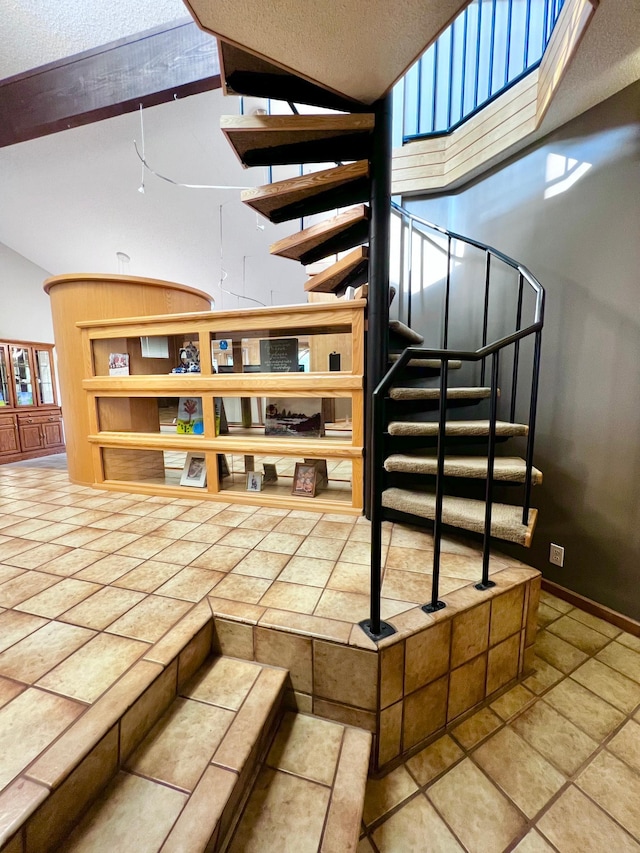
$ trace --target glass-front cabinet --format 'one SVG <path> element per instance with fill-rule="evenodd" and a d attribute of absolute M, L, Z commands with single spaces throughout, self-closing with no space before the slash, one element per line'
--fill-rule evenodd
<path fill-rule="evenodd" d="M 57 401 L 53 345 L 19 341 L 0 342 L 0 464 L 62 452 L 64 448 L 64 441 L 61 411 Z"/>

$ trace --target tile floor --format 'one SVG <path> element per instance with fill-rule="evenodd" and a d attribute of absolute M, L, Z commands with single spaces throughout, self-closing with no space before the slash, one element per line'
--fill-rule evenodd
<path fill-rule="evenodd" d="M 98 491 L 69 483 L 63 455 L 0 468 L 0 791 L 8 786 L 32 761 L 207 594 L 233 607 L 277 608 L 294 620 L 314 618 L 339 632 L 368 615 L 368 597 L 362 593 L 368 559 L 368 532 L 366 520 L 302 510 L 291 511 Z M 359 853 L 424 850 L 533 853 L 640 849 L 640 641 L 552 597 L 543 596 L 536 673 L 381 780 L 369 782 Z M 388 582 L 382 607 L 383 619 L 398 615 L 430 598 L 429 534 L 399 525 L 386 525 L 384 540 Z M 452 567 L 442 566 L 443 594 L 468 585 L 479 577 L 477 546 L 452 538 L 443 545 Z M 497 571 L 508 564 L 494 560 Z"/>

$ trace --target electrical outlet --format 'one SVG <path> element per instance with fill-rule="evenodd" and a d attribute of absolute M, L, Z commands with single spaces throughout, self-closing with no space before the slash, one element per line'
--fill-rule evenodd
<path fill-rule="evenodd" d="M 550 547 L 549 562 L 557 566 L 563 567 L 564 561 L 564 547 L 551 543 Z"/>

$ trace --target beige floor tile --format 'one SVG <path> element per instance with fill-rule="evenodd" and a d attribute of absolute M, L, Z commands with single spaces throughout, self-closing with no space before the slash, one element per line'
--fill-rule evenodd
<path fill-rule="evenodd" d="M 52 619 L 90 596 L 102 587 L 98 584 L 64 577 L 60 582 L 19 604 L 14 608 L 17 610 Z"/>
<path fill-rule="evenodd" d="M 486 650 L 489 642 L 490 602 L 486 602 L 470 609 L 454 615 L 452 622 L 452 633 L 451 666 L 454 668 L 462 664 Z"/>
<path fill-rule="evenodd" d="M 312 614 L 322 593 L 321 589 L 302 585 L 275 581 L 260 599 L 259 604 L 263 606 L 283 610 L 289 610 L 301 613 Z"/>
<path fill-rule="evenodd" d="M 447 677 L 444 676 L 406 697 L 404 703 L 403 740 L 404 750 L 410 749 L 420 743 L 443 727 L 446 721 L 447 707 Z"/>
<path fill-rule="evenodd" d="M 346 541 L 352 531 L 352 525 L 354 520 L 350 518 L 350 523 L 328 519 L 327 514 L 325 514 L 320 522 L 318 522 L 313 529 L 313 536 L 338 540 Z M 345 520 L 350 517 L 344 516 Z"/>
<path fill-rule="evenodd" d="M 223 510 L 215 516 L 215 524 L 223 525 L 227 527 L 238 527 L 242 522 L 247 520 L 248 514 L 252 514 L 253 510 L 251 509 L 249 513 L 240 511 L 239 508 L 234 507 L 234 509 L 229 509 Z"/>
<path fill-rule="evenodd" d="M 144 593 L 112 587 L 104 587 L 86 600 L 66 611 L 58 618 L 62 621 L 96 630 L 102 630 L 145 597 Z"/>
<path fill-rule="evenodd" d="M 170 628 L 192 607 L 193 603 L 156 595 L 150 595 L 108 626 L 109 633 L 149 642 L 156 642 Z"/>
<path fill-rule="evenodd" d="M 140 538 L 139 534 L 116 531 L 112 531 L 105 533 L 100 537 L 86 544 L 85 547 L 90 550 L 94 550 L 110 554 L 114 553 L 125 547 Z"/>
<path fill-rule="evenodd" d="M 294 534 L 270 532 L 255 546 L 257 551 L 268 551 L 293 555 L 302 543 L 304 537 Z"/>
<path fill-rule="evenodd" d="M 391 536 L 391 545 L 395 547 L 403 547 L 426 550 L 433 550 L 433 537 L 431 533 L 420 529 L 397 524 L 393 528 Z"/>
<path fill-rule="evenodd" d="M 558 636 L 589 655 L 593 655 L 610 642 L 610 639 L 601 633 L 575 619 L 569 614 L 560 618 L 549 625 L 547 630 L 557 636 Z"/>
<path fill-rule="evenodd" d="M 147 593 L 153 592 L 177 574 L 183 568 L 179 565 L 151 560 L 141 562 L 139 558 L 135 558 L 138 565 L 130 571 L 111 582 L 114 586 Z"/>
<path fill-rule="evenodd" d="M 617 637 L 617 641 L 627 647 L 635 651 L 640 652 L 640 637 L 624 632 Z"/>
<path fill-rule="evenodd" d="M 7 610 L 0 614 L 0 652 L 1 652 L 23 639 L 39 628 L 47 624 L 47 620 L 30 614 Z"/>
<path fill-rule="evenodd" d="M 115 532 L 119 530 L 130 522 L 130 516 L 123 514 L 108 514 L 108 515 L 91 523 L 92 526 L 103 531 L 103 532 L 108 531 Z M 69 521 L 75 522 L 77 518 L 74 518 Z"/>
<path fill-rule="evenodd" d="M 572 605 L 542 589 L 540 598 L 545 604 L 562 613 L 567 613 L 573 609 Z"/>
<path fill-rule="evenodd" d="M 227 575 L 210 570 L 188 566 L 181 570 L 169 580 L 156 590 L 157 594 L 194 602 L 198 602 L 210 592 L 221 579 Z"/>
<path fill-rule="evenodd" d="M 317 522 L 317 518 L 294 518 L 288 517 L 281 519 L 268 519 L 268 517 L 262 517 L 267 520 L 276 522 L 271 529 L 279 533 L 290 533 L 305 536 L 309 535 Z"/>
<path fill-rule="evenodd" d="M 314 693 L 319 696 L 339 703 L 352 704 L 364 709 L 375 710 L 377 697 L 377 655 L 366 651 L 337 645 L 318 640 L 314 644 Z"/>
<path fill-rule="evenodd" d="M 451 767 L 464 756 L 463 752 L 449 735 L 444 735 L 411 758 L 407 762 L 407 768 L 420 786 L 426 785 Z"/>
<path fill-rule="evenodd" d="M 156 853 L 187 801 L 187 795 L 176 790 L 121 771 L 105 791 L 103 795 L 81 821 L 64 845 L 67 853 L 112 853 L 116 850 L 127 850 L 135 837 L 135 850 L 139 853 Z"/>
<path fill-rule="evenodd" d="M 354 563 L 344 562 L 344 551 L 336 565 L 327 584 L 329 588 L 346 592 L 359 593 L 363 593 L 369 589 L 370 579 L 370 566 L 366 565 L 358 565 Z"/>
<path fill-rule="evenodd" d="M 30 540 L 15 538 L 10 538 L 7 542 L 3 544 L 2 553 L 3 562 L 6 563 L 8 558 L 37 547 L 37 543 Z"/>
<path fill-rule="evenodd" d="M 204 664 L 187 685 L 182 689 L 181 694 L 186 697 L 236 711 L 240 708 L 261 672 L 261 668 L 258 664 L 246 661 L 223 657 L 219 657 L 208 664 Z"/>
<path fill-rule="evenodd" d="M 640 775 L 640 725 L 632 720 L 629 720 L 608 744 L 607 749 L 625 762 Z"/>
<path fill-rule="evenodd" d="M 190 541 L 206 543 L 210 545 L 215 543 L 229 532 L 229 528 L 225 526 L 213 523 L 204 523 L 199 525 L 192 531 L 182 537 L 183 541 Z"/>
<path fill-rule="evenodd" d="M 319 617 L 341 620 L 345 622 L 356 623 L 369 617 L 370 613 L 370 598 L 367 594 L 348 593 L 336 590 L 327 589 L 323 591 L 318 589 L 321 595 L 313 614 Z M 389 618 L 388 613 L 384 613 L 383 618 Z"/>
<path fill-rule="evenodd" d="M 30 569 L 44 568 L 47 563 L 69 552 L 69 547 L 55 544 L 47 543 L 41 544 L 10 557 L 2 557 L 5 563 L 19 568 Z"/>
<path fill-rule="evenodd" d="M 473 753 L 473 758 L 487 774 L 529 818 L 533 818 L 549 801 L 564 784 L 566 780 L 565 776 L 559 772 L 510 728 L 505 727 L 491 737 Z"/>
<path fill-rule="evenodd" d="M 571 678 L 567 678 L 551 689 L 545 696 L 545 701 L 596 740 L 602 740 L 614 730 L 624 719 L 624 715 L 618 710 Z"/>
<path fill-rule="evenodd" d="M 154 555 L 154 561 L 174 564 L 183 567 L 189 564 L 204 553 L 209 547 L 207 543 L 192 542 L 180 540 L 174 542 Z"/>
<path fill-rule="evenodd" d="M 469 759 L 465 759 L 427 790 L 427 796 L 466 848 L 477 853 L 501 853 L 523 830 L 525 823 L 520 814 Z"/>
<path fill-rule="evenodd" d="M 60 582 L 60 577 L 36 571 L 29 571 L 7 581 L 0 585 L 0 606 L 8 608 L 14 607 L 21 602 L 46 589 Z"/>
<path fill-rule="evenodd" d="M 296 552 L 296 557 L 308 557 L 331 560 L 337 560 L 344 546 L 344 540 L 340 539 L 331 540 L 331 539 L 313 535 L 308 537 L 302 541 Z"/>
<path fill-rule="evenodd" d="M 174 503 L 168 503 L 155 509 L 150 513 L 150 517 L 159 518 L 170 520 L 174 519 L 181 515 L 186 511 L 185 508 Z"/>
<path fill-rule="evenodd" d="M 635 682 L 600 661 L 593 659 L 584 664 L 572 674 L 572 678 L 620 710 L 626 713 L 631 713 L 640 702 L 640 686 Z"/>
<path fill-rule="evenodd" d="M 308 637 L 298 636 L 290 632 L 269 630 L 265 628 L 256 628 L 253 634 L 256 661 L 282 667 L 288 670 L 294 690 L 300 691 L 311 694 L 313 685 L 312 664 L 312 640 Z"/>
<path fill-rule="evenodd" d="M 143 562 L 141 558 L 136 558 L 113 554 L 114 555 L 104 556 L 92 565 L 76 573 L 75 577 L 84 580 L 107 584 L 113 583 L 128 572 L 132 570 Z"/>
<path fill-rule="evenodd" d="M 382 588 L 384 597 L 397 598 L 414 602 L 418 604 L 423 604 L 431 600 L 432 575 L 428 574 L 422 574 L 410 571 L 397 570 L 386 568 Z"/>
<path fill-rule="evenodd" d="M 458 725 L 454 727 L 452 733 L 456 740 L 461 744 L 464 749 L 469 750 L 478 744 L 502 725 L 502 720 L 489 708 L 483 708 Z"/>
<path fill-rule="evenodd" d="M 621 630 L 611 623 L 590 614 L 584 611 L 574 608 L 570 613 L 570 617 L 595 630 L 611 639 L 618 637 L 622 634 Z"/>
<path fill-rule="evenodd" d="M 18 682 L 1 677 L 0 678 L 0 709 L 7 704 L 25 689 L 26 689 L 24 685 Z"/>
<path fill-rule="evenodd" d="M 504 720 L 508 720 L 536 699 L 536 696 L 529 690 L 520 683 L 491 703 L 491 708 Z"/>
<path fill-rule="evenodd" d="M 407 638 L 405 645 L 405 692 L 410 693 L 443 675 L 449 668 L 451 643 L 451 619 L 434 624 L 423 631 Z"/>
<path fill-rule="evenodd" d="M 450 672 L 447 717 L 449 722 L 481 702 L 485 694 L 487 658 L 485 653 Z"/>
<path fill-rule="evenodd" d="M 257 604 L 271 585 L 271 580 L 247 576 L 228 574 L 216 586 L 214 590 L 215 597 L 220 598 L 227 598 L 235 601 L 244 602 L 250 604 Z"/>
<path fill-rule="evenodd" d="M 297 777 L 265 768 L 259 775 L 229 849 L 229 853 L 280 853 L 290 847 L 294 838 L 296 853 L 317 853 L 328 806 L 330 790 L 325 787 Z"/>
<path fill-rule="evenodd" d="M 336 564 L 333 560 L 308 557 L 301 557 L 296 555 L 290 558 L 278 576 L 281 581 L 292 583 L 303 583 L 309 586 L 314 586 L 324 588 L 326 585 Z"/>
<path fill-rule="evenodd" d="M 379 779 L 368 778 L 367 782 L 363 814 L 363 819 L 366 826 L 370 826 L 390 811 L 415 794 L 419 787 L 403 765 Z"/>
<path fill-rule="evenodd" d="M 537 619 L 539 628 L 545 628 L 553 622 L 562 617 L 562 613 L 548 606 L 542 601 L 540 600 L 538 610 L 538 619 Z"/>
<path fill-rule="evenodd" d="M 615 756 L 603 750 L 577 778 L 576 784 L 593 799 L 637 839 L 640 839 L 640 775 Z"/>
<path fill-rule="evenodd" d="M 333 722 L 301 714 L 287 713 L 280 725 L 278 732 L 268 755 L 266 763 L 274 769 L 281 770 L 306 779 L 331 786 L 334 778 L 343 738 L 344 726 Z"/>
<path fill-rule="evenodd" d="M 534 673 L 526 678 L 523 683 L 526 687 L 536 694 L 540 694 L 564 677 L 563 673 L 541 658 L 534 656 Z"/>
<path fill-rule="evenodd" d="M 431 573 L 433 566 L 433 552 L 416 548 L 402 547 L 391 544 L 388 550 L 385 563 L 386 569 L 394 569 L 422 573 Z"/>
<path fill-rule="evenodd" d="M 238 527 L 230 530 L 227 533 L 219 542 L 220 545 L 245 548 L 250 549 L 255 547 L 258 543 L 264 539 L 267 533 L 263 531 Z"/>
<path fill-rule="evenodd" d="M 526 741 L 565 774 L 572 775 L 593 753 L 599 744 L 579 729 L 571 722 L 563 717 L 543 701 L 539 701 L 528 708 L 511 722 L 511 727 Z"/>
<path fill-rule="evenodd" d="M 56 574 L 62 576 L 70 576 L 94 563 L 102 556 L 94 551 L 80 548 L 76 548 L 49 562 L 43 568 L 48 573 Z"/>
<path fill-rule="evenodd" d="M 291 558 L 287 554 L 259 551 L 251 551 L 231 570 L 231 574 L 237 574 L 263 578 L 273 580 L 278 577 Z"/>
<path fill-rule="evenodd" d="M 36 686 L 85 702 L 92 703 L 104 692 L 148 650 L 148 644 L 136 640 L 104 634 L 99 634 L 41 678 Z"/>
<path fill-rule="evenodd" d="M 85 710 L 85 706 L 60 696 L 55 696 L 34 688 L 28 688 L 0 710 L 0 754 L 2 758 L 0 765 L 0 789 L 4 788 L 10 781 L 28 765 Z"/>
<path fill-rule="evenodd" d="M 8 566 L 0 563 L 0 585 L 7 581 L 20 576 L 28 572 L 20 568 Z"/>
<path fill-rule="evenodd" d="M 369 543 L 365 543 L 349 540 L 345 544 L 340 556 L 341 563 L 351 563 L 366 567 L 370 566 L 371 560 L 371 547 Z M 386 549 L 383 545 L 383 549 L 382 560 L 386 555 Z"/>
<path fill-rule="evenodd" d="M 197 701 L 179 698 L 169 708 L 140 745 L 125 763 L 125 768 L 140 775 L 160 781 L 188 791 L 193 789 L 212 757 L 234 716 L 231 711 Z"/>
<path fill-rule="evenodd" d="M 549 844 L 535 829 L 531 829 L 519 844 L 514 848 L 513 853 L 555 853 L 554 849 Z"/>
<path fill-rule="evenodd" d="M 145 559 L 149 559 L 173 543 L 169 538 L 149 534 L 140 537 L 119 550 L 118 554 Z"/>
<path fill-rule="evenodd" d="M 381 824 L 373 833 L 372 837 L 380 853 L 406 853 L 410 851 L 427 850 L 431 853 L 464 853 L 464 849 L 458 842 L 433 807 L 422 794 L 411 800 L 408 804 Z"/>
<path fill-rule="evenodd" d="M 596 656 L 596 658 L 621 673 L 639 683 L 640 683 L 640 653 L 624 645 L 615 641 L 608 646 L 600 651 Z"/>
<path fill-rule="evenodd" d="M 214 504 L 208 502 L 204 502 L 186 509 L 178 518 L 181 521 L 190 522 L 205 523 L 218 514 L 224 509 L 226 505 Z"/>
<path fill-rule="evenodd" d="M 27 683 L 33 683 L 80 647 L 94 636 L 94 632 L 86 629 L 57 622 L 49 622 L 12 646 L 0 654 L 0 674 Z"/>
<path fill-rule="evenodd" d="M 612 820 L 596 805 L 574 786 L 570 786 L 541 818 L 538 822 L 538 828 L 561 853 L 602 853 L 606 849 L 617 853 L 640 853 L 640 846 L 617 824 Z"/>
<path fill-rule="evenodd" d="M 165 520 L 143 516 L 144 517 L 137 517 L 132 520 L 130 519 L 127 524 L 120 528 L 122 532 L 130 532 L 144 535 L 153 534 L 157 529 L 165 524 Z"/>
<path fill-rule="evenodd" d="M 562 639 L 550 633 L 548 629 L 539 632 L 536 641 L 536 654 L 561 671 L 566 674 L 577 668 L 582 663 L 589 657 L 583 652 L 574 646 Z"/>
<path fill-rule="evenodd" d="M 215 571 L 228 572 L 236 566 L 248 553 L 248 549 L 219 545 L 215 544 L 209 548 L 190 563 L 194 566 L 215 570 Z"/>
<path fill-rule="evenodd" d="M 64 534 L 56 538 L 52 543 L 74 547 L 82 547 L 102 536 L 104 531 L 88 527 L 80 527 L 75 530 Z"/>

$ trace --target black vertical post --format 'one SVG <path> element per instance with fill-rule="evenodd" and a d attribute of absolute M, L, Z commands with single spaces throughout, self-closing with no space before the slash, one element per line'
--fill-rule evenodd
<path fill-rule="evenodd" d="M 485 519 L 483 543 L 483 556 L 482 581 L 474 586 L 479 590 L 485 590 L 496 585 L 489 577 L 490 546 L 493 496 L 493 485 L 496 439 L 496 429 L 498 398 L 499 360 L 499 350 L 492 354 L 492 369 L 488 449 L 487 460 L 487 471 L 485 501 Z"/>
<path fill-rule="evenodd" d="M 381 568 L 381 526 L 382 454 L 380 450 L 385 427 L 383 413 L 384 400 L 380 400 L 374 411 L 373 394 L 387 370 L 388 353 L 389 297 L 389 255 L 391 200 L 391 159 L 392 101 L 390 93 L 374 105 L 375 123 L 370 169 L 371 179 L 371 219 L 369 265 L 368 324 L 366 355 L 365 400 L 365 513 L 371 520 L 371 550 L 370 619 L 359 623 L 366 634 L 376 640 L 394 633 L 394 629 L 380 620 Z"/>

